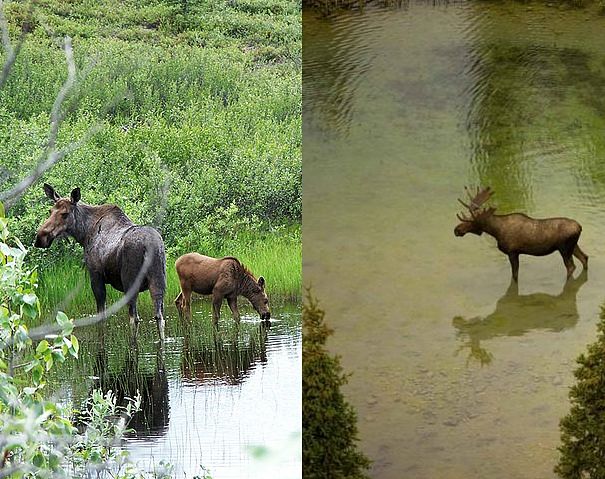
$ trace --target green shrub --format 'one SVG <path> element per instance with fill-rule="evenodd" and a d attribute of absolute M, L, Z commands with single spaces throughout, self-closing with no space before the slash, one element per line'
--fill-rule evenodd
<path fill-rule="evenodd" d="M 358 437 L 356 413 L 351 405 L 346 402 L 340 389 L 347 381 L 347 376 L 344 374 L 338 357 L 329 355 L 325 348 L 326 339 L 333 332 L 324 324 L 324 312 L 319 309 L 317 303 L 308 295 L 307 300 L 303 307 L 303 474 L 306 479 L 360 479 L 368 477 L 365 472 L 370 467 L 370 462 L 357 448 Z"/>
<path fill-rule="evenodd" d="M 598 325 L 598 336 L 596 342 L 588 346 L 587 352 L 580 355 L 577 360 L 579 366 L 575 371 L 576 384 L 571 387 L 569 394 L 571 405 L 570 413 L 562 419 L 560 424 L 562 444 L 559 448 L 561 455 L 555 471 L 560 477 L 567 479 L 600 479 L 605 477 L 605 308 L 601 314 L 601 321 Z"/>

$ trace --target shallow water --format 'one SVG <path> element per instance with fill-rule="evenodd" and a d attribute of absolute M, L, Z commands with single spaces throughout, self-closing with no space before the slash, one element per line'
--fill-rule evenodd
<path fill-rule="evenodd" d="M 401 8 L 369 8 L 323 18 L 304 11 L 303 96 L 304 179 L 303 275 L 326 311 L 326 318 L 335 331 L 329 347 L 341 355 L 344 368 L 353 374 L 345 391 L 358 412 L 362 448 L 374 461 L 373 478 L 551 478 L 559 443 L 558 421 L 569 410 L 568 393 L 576 358 L 594 338 L 601 305 L 605 299 L 605 101 L 605 19 L 588 10 L 568 10 L 534 4 L 408 2 Z M 497 191 L 492 201 L 500 213 L 520 211 L 535 217 L 569 216 L 584 225 L 579 244 L 590 257 L 588 276 L 581 276 L 578 262 L 577 279 L 565 286 L 565 271 L 560 256 L 521 257 L 519 290 L 510 287 L 510 263 L 488 236 L 456 238 L 453 233 L 465 185 L 490 185 Z"/>
<path fill-rule="evenodd" d="M 300 304 L 272 300 L 272 319 L 270 324 L 261 321 L 243 297 L 239 299 L 242 321 L 237 328 L 225 305 L 218 328 L 212 326 L 210 301 L 202 299 L 193 302 L 194 315 L 191 324 L 180 320 L 173 305 L 166 303 L 166 342 L 160 350 L 154 321 L 143 321 L 133 346 L 126 311 L 121 311 L 105 324 L 75 330 L 81 345 L 80 359 L 59 371 L 53 387 L 59 397 L 66 398 L 79 407 L 95 388 L 110 389 L 119 397 L 133 397 L 139 390 L 142 398 L 142 410 L 134 416 L 130 424 L 134 430 L 123 443 L 142 470 L 153 470 L 162 461 L 172 464 L 177 477 L 193 477 L 201 474 L 201 465 L 209 470 L 213 478 L 229 478 L 300 477 L 301 403 L 301 339 Z M 141 318 L 151 317 L 143 306 Z"/>

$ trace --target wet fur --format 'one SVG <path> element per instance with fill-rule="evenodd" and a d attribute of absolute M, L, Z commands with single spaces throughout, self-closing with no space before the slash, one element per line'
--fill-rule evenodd
<path fill-rule="evenodd" d="M 49 185 L 45 185 L 45 193 L 55 202 L 50 216 L 38 230 L 35 246 L 47 249 L 57 237 L 72 236 L 84 249 L 84 261 L 89 273 L 98 312 L 105 311 L 106 283 L 123 293 L 129 290 L 142 266 L 146 255 L 151 255 L 151 262 L 138 292 L 149 290 L 154 306 L 154 312 L 160 338 L 164 337 L 163 299 L 166 287 L 166 261 L 163 241 L 159 233 L 152 227 L 135 225 L 120 208 L 114 205 L 92 206 L 79 201 L 79 189 L 73 190 L 71 198 L 61 198 Z M 137 327 L 139 320 L 136 304 L 137 293 L 129 300 L 129 314 L 132 325 Z"/>

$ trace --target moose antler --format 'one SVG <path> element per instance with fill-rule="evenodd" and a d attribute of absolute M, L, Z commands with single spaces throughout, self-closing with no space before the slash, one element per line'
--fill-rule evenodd
<path fill-rule="evenodd" d="M 458 212 L 456 215 L 459 220 L 463 222 L 470 222 L 474 220 L 472 219 L 467 217 L 462 214 L 458 214 Z"/>
<path fill-rule="evenodd" d="M 471 214 L 472 218 L 476 217 L 476 213 L 481 207 L 495 192 L 489 186 L 481 190 L 478 186 L 474 197 L 471 193 L 468 187 L 465 186 L 465 190 L 471 203 L 465 203 L 462 199 L 458 198 L 458 200 Z M 457 214 L 458 219 L 462 221 L 472 221 L 472 219 Z"/>

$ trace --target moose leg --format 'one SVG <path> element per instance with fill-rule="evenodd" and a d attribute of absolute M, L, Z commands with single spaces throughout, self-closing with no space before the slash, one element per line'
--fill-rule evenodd
<path fill-rule="evenodd" d="M 567 280 L 571 279 L 574 271 L 576 267 L 573 260 L 573 255 L 577 246 L 578 236 L 573 237 L 568 239 L 562 246 L 559 250 L 566 268 L 567 272 Z"/>
<path fill-rule="evenodd" d="M 191 309 L 191 305 L 192 291 L 189 290 L 184 292 L 183 297 L 183 304 L 184 312 L 187 318 L 191 319 L 192 314 Z"/>
<path fill-rule="evenodd" d="M 233 319 L 238 322 L 240 321 L 240 316 L 237 304 L 237 297 L 238 296 L 234 295 L 232 296 L 228 296 L 227 299 L 228 305 L 232 312 Z"/>
<path fill-rule="evenodd" d="M 568 280 L 572 278 L 573 273 L 576 267 L 575 266 L 572 256 L 572 254 L 564 254 L 562 251 L 562 255 L 565 266 L 567 270 L 567 278 Z"/>
<path fill-rule="evenodd" d="M 94 273 L 90 273 L 91 286 L 95 299 L 97 307 L 97 313 L 99 314 L 105 311 L 106 301 L 106 288 L 105 284 L 101 275 Z"/>
<path fill-rule="evenodd" d="M 163 303 L 163 297 L 159 296 L 152 296 L 153 302 L 154 302 L 155 314 L 154 312 L 158 333 L 160 338 L 160 342 L 163 343 L 165 338 L 164 332 L 165 328 L 164 312 Z"/>
<path fill-rule="evenodd" d="M 573 255 L 577 258 L 579 259 L 582 264 L 584 269 L 587 269 L 588 263 L 588 256 L 581 250 L 577 244 L 576 244 L 573 251 Z"/>
<path fill-rule="evenodd" d="M 138 330 L 140 321 L 138 314 L 136 303 L 137 303 L 138 294 L 134 293 L 128 302 L 128 311 L 131 329 L 132 335 L 133 333 L 133 338 L 136 338 L 138 334 Z"/>
<path fill-rule="evenodd" d="M 175 303 L 180 300 L 180 308 L 177 302 L 177 307 L 182 318 L 184 314 L 187 319 L 191 319 L 191 301 L 192 291 L 187 284 L 181 283 L 181 292 L 175 301 Z"/>
<path fill-rule="evenodd" d="M 215 292 L 214 292 L 212 297 L 213 313 L 213 322 L 218 323 L 220 316 L 220 311 L 223 298 L 223 296 Z"/>
<path fill-rule="evenodd" d="M 519 259 L 519 255 L 514 253 L 512 253 L 508 255 L 511 266 L 512 272 L 512 277 L 514 282 L 518 281 Z"/>
<path fill-rule="evenodd" d="M 183 297 L 182 290 L 175 299 L 174 303 L 179 313 L 179 316 L 182 317 L 183 309 Z"/>
<path fill-rule="evenodd" d="M 152 300 L 154 307 L 154 319 L 155 319 L 161 344 L 163 344 L 165 338 L 164 331 L 165 327 L 164 314 L 163 298 L 165 286 L 159 285 L 155 281 L 151 280 L 149 286 L 149 290 Z"/>

